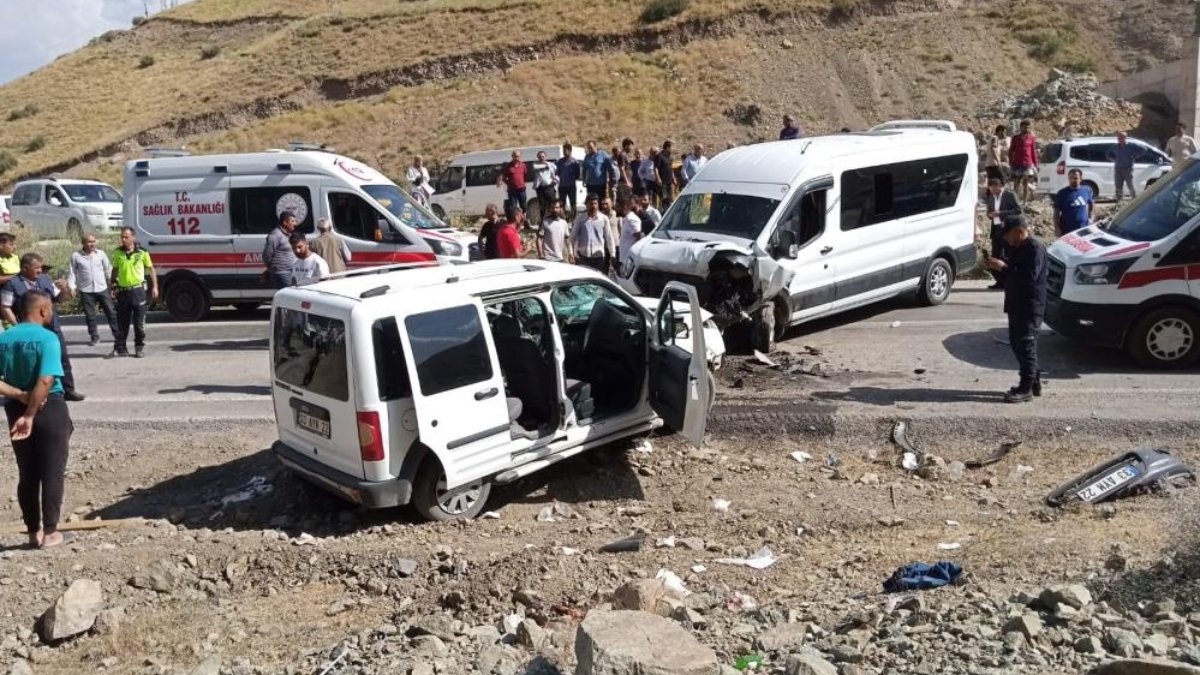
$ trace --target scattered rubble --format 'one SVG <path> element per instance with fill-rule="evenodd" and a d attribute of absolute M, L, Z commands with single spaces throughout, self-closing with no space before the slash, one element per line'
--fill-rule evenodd
<path fill-rule="evenodd" d="M 1030 119 L 1051 123 L 1056 132 L 1065 135 L 1085 136 L 1136 127 L 1141 113 L 1140 106 L 1130 102 L 1116 100 L 1098 93 L 1099 82 L 1095 75 L 1088 73 L 1073 73 L 1052 69 L 1046 81 L 1023 93 L 1010 93 L 986 106 L 979 114 L 981 129 L 991 129 L 983 120 L 994 120 L 1006 123 L 1012 120 Z"/>

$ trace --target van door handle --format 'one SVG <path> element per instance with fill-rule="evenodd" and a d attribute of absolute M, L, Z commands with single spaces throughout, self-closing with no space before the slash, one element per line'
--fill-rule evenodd
<path fill-rule="evenodd" d="M 479 401 L 488 399 L 496 396 L 499 392 L 498 388 L 493 387 L 489 389 L 477 391 L 474 395 L 475 400 Z"/>
<path fill-rule="evenodd" d="M 833 250 L 833 246 L 826 246 L 820 250 L 820 255 L 825 255 L 829 253 Z"/>

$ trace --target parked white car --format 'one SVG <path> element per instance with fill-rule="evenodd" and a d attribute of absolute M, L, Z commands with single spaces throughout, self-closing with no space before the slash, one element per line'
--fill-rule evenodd
<path fill-rule="evenodd" d="M 1082 183 L 1090 188 L 1095 199 L 1112 199 L 1116 197 L 1114 166 L 1114 153 L 1117 142 L 1117 137 L 1089 137 L 1055 141 L 1044 146 L 1040 158 L 1041 166 L 1036 190 L 1037 194 L 1051 195 L 1068 186 L 1068 172 L 1073 169 L 1079 169 L 1082 173 Z M 1139 151 L 1133 173 L 1134 186 L 1140 192 L 1171 171 L 1172 163 L 1166 154 L 1146 143 L 1135 139 L 1127 139 L 1128 143 Z"/>
<path fill-rule="evenodd" d="M 274 297 L 270 350 L 274 407 L 279 439 L 271 448 L 281 463 L 307 480 L 368 508 L 412 504 L 423 517 L 435 520 L 471 519 L 484 510 L 492 483 L 509 483 L 581 452 L 666 425 L 698 447 L 703 441 L 714 385 L 704 357 L 708 350 L 703 329 L 681 338 L 675 314 L 685 306 L 693 326 L 704 324 L 694 287 L 669 283 L 653 312 L 599 273 L 580 266 L 524 260 L 492 260 L 473 264 L 357 271 L 317 284 L 280 290 Z"/>
<path fill-rule="evenodd" d="M 106 183 L 89 180 L 46 178 L 38 178 L 17 183 L 12 196 L 11 217 L 13 225 L 26 229 L 42 238 L 68 238 L 76 241 L 85 233 L 104 234 L 118 232 L 123 225 L 123 199 L 121 193 Z"/>

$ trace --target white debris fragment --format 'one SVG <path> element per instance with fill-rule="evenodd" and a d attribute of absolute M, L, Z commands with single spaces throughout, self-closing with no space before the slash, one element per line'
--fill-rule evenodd
<path fill-rule="evenodd" d="M 692 572 L 697 574 L 701 574 L 707 571 L 707 567 L 700 564 L 698 564 L 691 567 Z"/>
<path fill-rule="evenodd" d="M 480 517 L 482 519 L 500 519 L 500 513 L 493 511 L 488 511 L 481 514 Z"/>
<path fill-rule="evenodd" d="M 237 503 L 246 502 L 258 496 L 269 493 L 274 489 L 264 476 L 254 476 L 244 485 L 236 491 L 222 498 L 221 503 L 222 507 Z"/>
<path fill-rule="evenodd" d="M 296 546 L 314 546 L 318 543 L 318 539 L 307 533 L 302 533 L 291 541 L 292 544 Z"/>
<path fill-rule="evenodd" d="M 666 569 L 660 569 L 656 575 L 656 579 L 662 582 L 667 591 L 673 596 L 679 599 L 685 598 L 691 593 L 684 584 L 681 578 L 671 571 Z"/>
<path fill-rule="evenodd" d="M 572 556 L 577 555 L 581 552 L 577 549 L 566 547 L 561 547 L 560 550 L 561 554 L 565 556 Z"/>
<path fill-rule="evenodd" d="M 728 558 L 718 559 L 716 563 L 748 567 L 758 570 L 763 570 L 775 563 L 778 559 L 773 552 L 768 546 L 764 546 L 748 558 Z"/>
<path fill-rule="evenodd" d="M 756 610 L 759 606 L 756 600 L 747 594 L 735 591 L 726 598 L 726 607 L 729 611 L 736 612 L 750 612 Z"/>
<path fill-rule="evenodd" d="M 634 451 L 643 454 L 652 454 L 653 448 L 650 439 L 643 439 L 634 446 Z"/>
<path fill-rule="evenodd" d="M 945 524 L 950 527 L 957 527 L 961 524 L 958 521 L 954 520 L 947 520 L 946 519 Z"/>
<path fill-rule="evenodd" d="M 716 512 L 723 513 L 728 512 L 729 508 L 731 505 L 731 501 L 721 498 L 713 498 L 711 502 L 711 509 Z"/>
<path fill-rule="evenodd" d="M 655 545 L 658 548 L 675 548 L 676 542 L 674 535 L 663 538 L 657 538 Z"/>
<path fill-rule="evenodd" d="M 938 549 L 942 551 L 952 551 L 961 549 L 961 544 L 957 542 L 952 542 L 950 543 L 939 543 L 937 546 Z"/>
<path fill-rule="evenodd" d="M 802 464 L 814 459 L 812 455 L 806 452 L 802 451 L 795 451 L 789 454 L 793 459 Z"/>
<path fill-rule="evenodd" d="M 891 322 L 891 328 L 897 328 L 901 327 L 902 323 L 902 322 L 898 320 Z"/>
<path fill-rule="evenodd" d="M 797 527 L 796 530 L 796 536 L 799 537 L 803 536 L 805 533 L 805 528 L 801 527 Z"/>
<path fill-rule="evenodd" d="M 765 354 L 755 349 L 754 354 L 755 360 L 762 364 L 773 368 L 778 367 L 778 364 Z"/>
<path fill-rule="evenodd" d="M 504 616 L 502 622 L 506 634 L 515 634 L 518 627 L 523 622 L 523 617 L 515 613 L 511 613 Z"/>
<path fill-rule="evenodd" d="M 919 461 L 916 454 L 911 452 L 904 452 L 902 459 L 902 467 L 907 471 L 916 471 L 919 467 Z"/>
<path fill-rule="evenodd" d="M 576 517 L 576 511 L 570 506 L 554 500 L 553 503 L 542 508 L 537 517 L 537 521 L 542 522 L 557 522 L 564 519 Z"/>

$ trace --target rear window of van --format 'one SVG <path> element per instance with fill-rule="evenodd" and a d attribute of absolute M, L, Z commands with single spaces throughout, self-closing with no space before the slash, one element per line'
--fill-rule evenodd
<path fill-rule="evenodd" d="M 277 308 L 274 317 L 274 352 L 272 356 L 275 377 L 288 385 L 339 401 L 348 401 L 349 393 L 345 325 L 341 320 L 286 308 Z"/>

